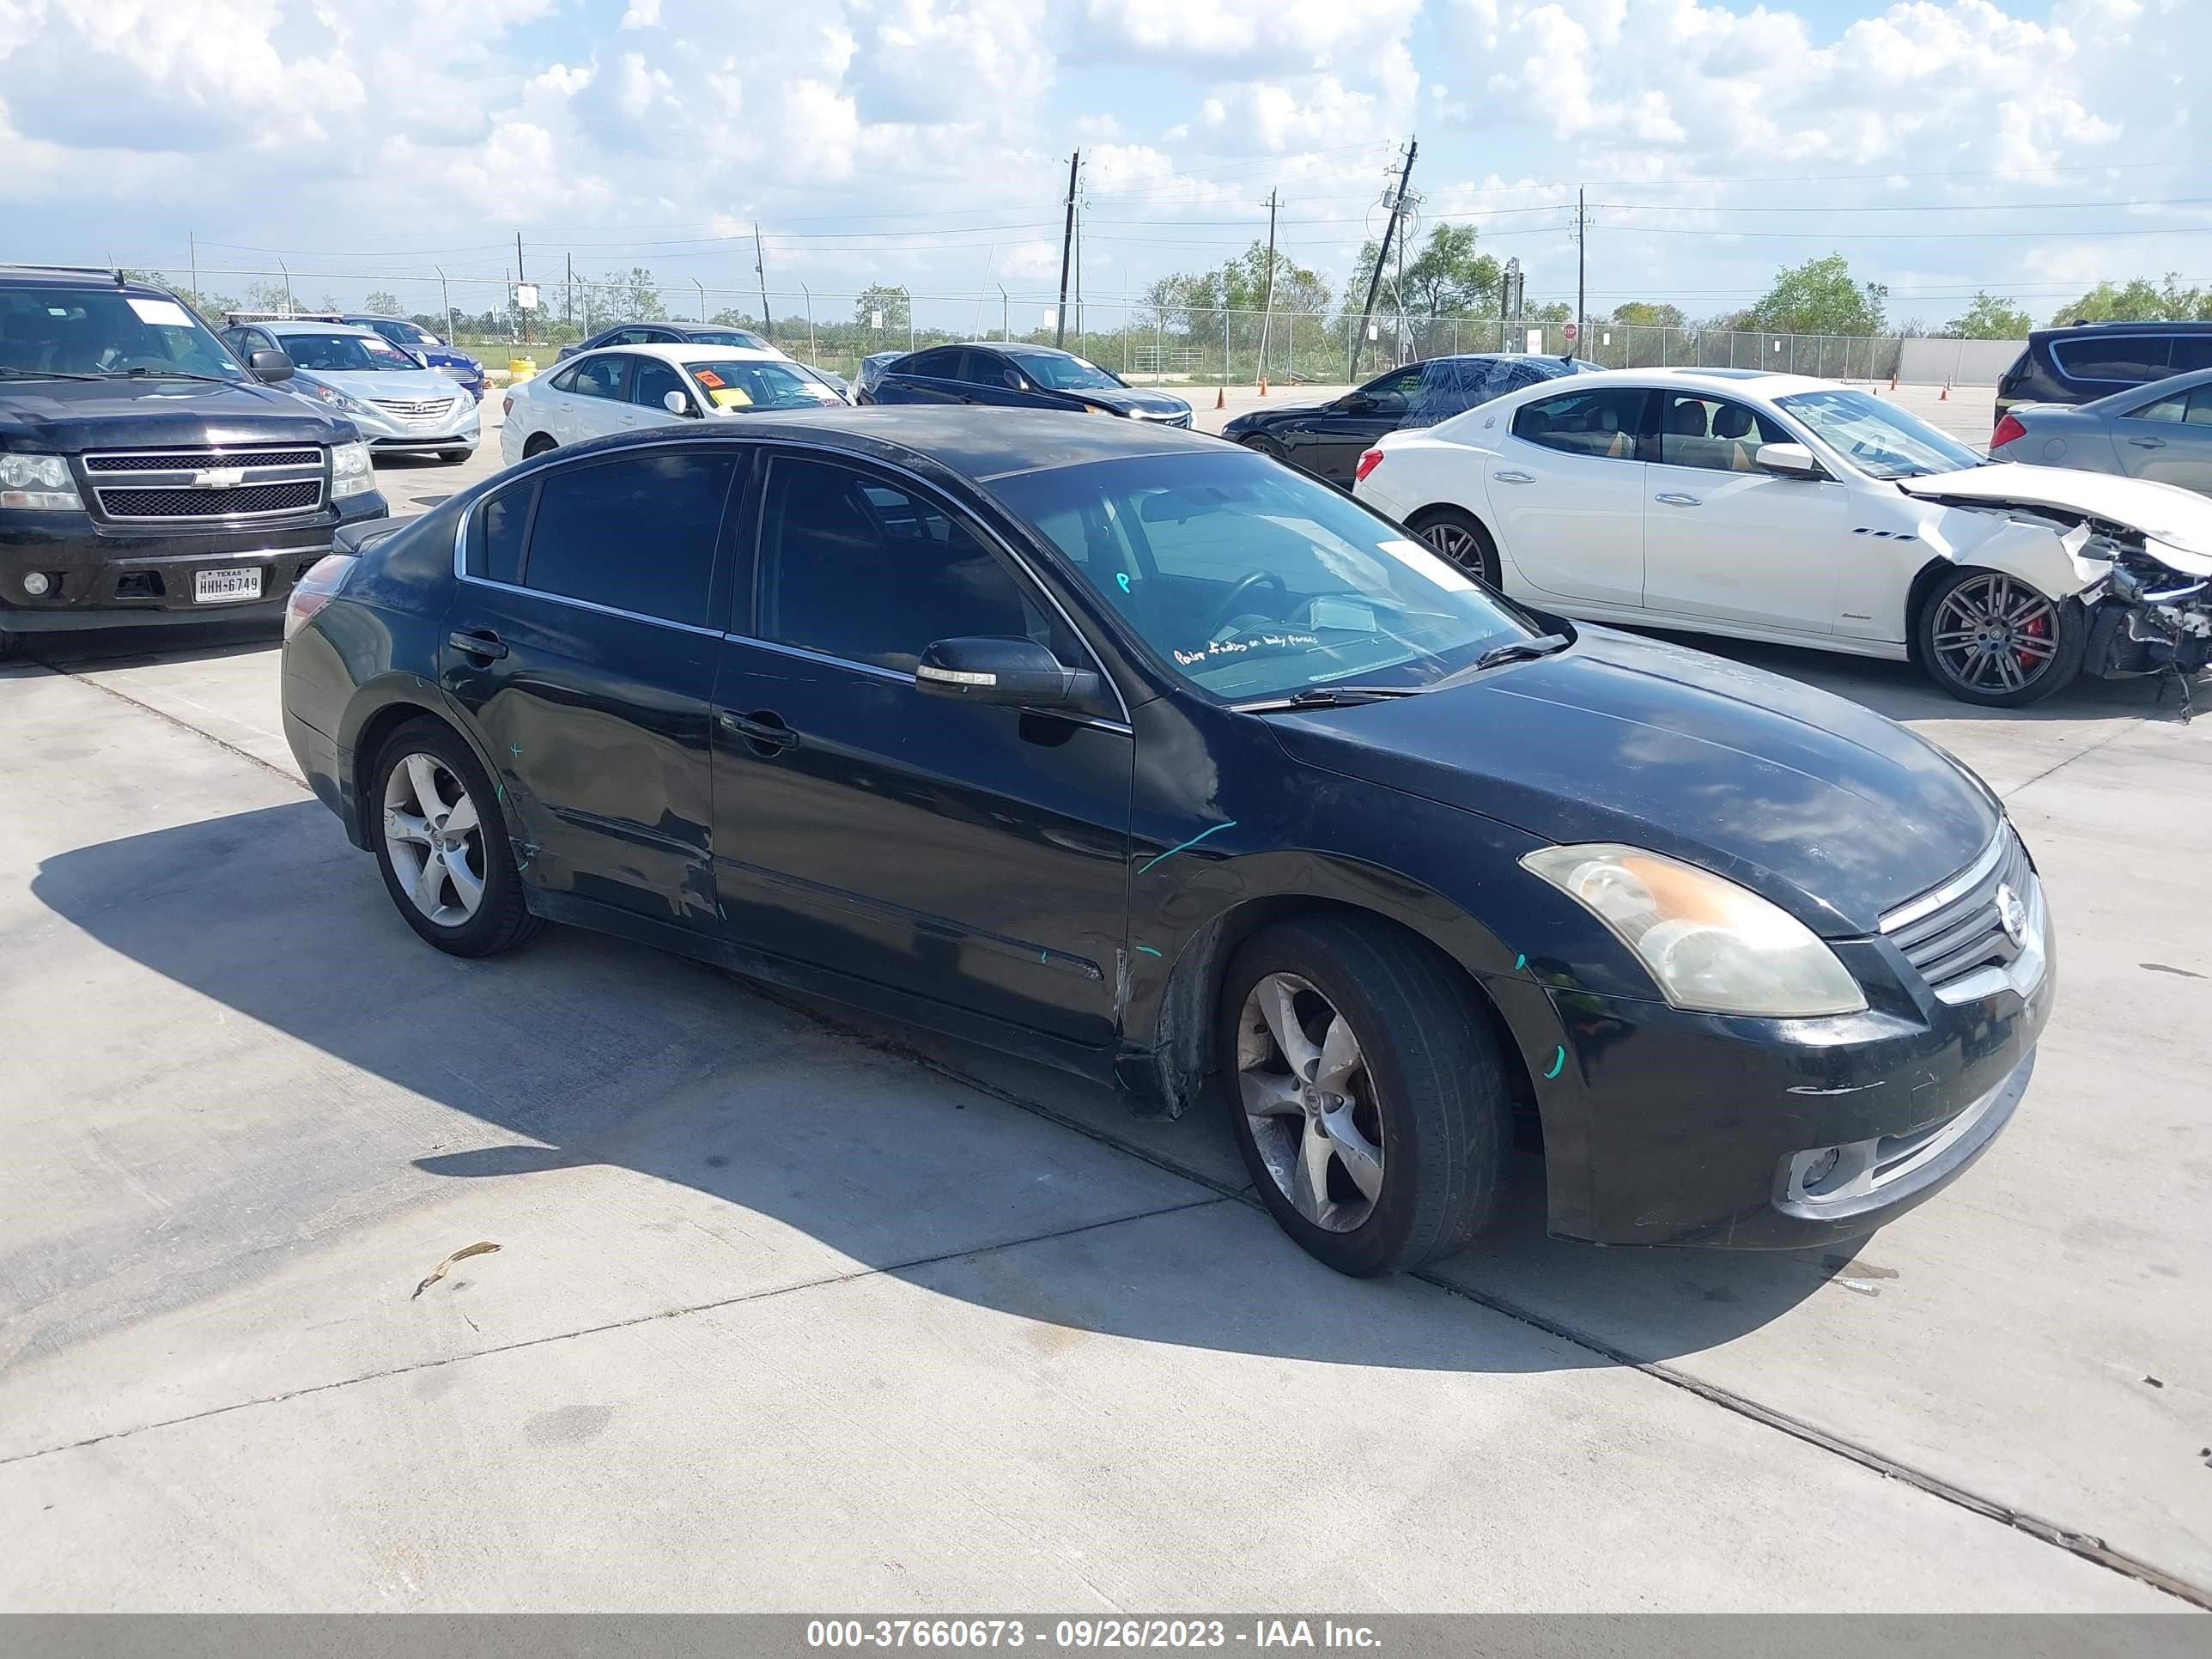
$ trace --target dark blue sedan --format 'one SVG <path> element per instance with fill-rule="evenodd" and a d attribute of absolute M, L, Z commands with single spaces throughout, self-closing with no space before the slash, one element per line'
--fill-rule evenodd
<path fill-rule="evenodd" d="M 864 373 L 857 400 L 864 404 L 969 404 L 1010 410 L 1101 413 L 1188 428 L 1193 422 L 1192 406 L 1178 396 L 1132 387 L 1112 373 L 1062 349 L 1012 343 L 969 343 L 931 347 L 895 360 L 870 378 Z"/>
<path fill-rule="evenodd" d="M 1381 1274 L 1459 1249 L 1494 1215 L 1518 1123 L 1541 1141 L 1552 1230 L 1601 1242 L 1808 1246 L 1854 1238 L 1930 1196 L 1992 1142 L 2027 1088 L 2056 978 L 2035 868 L 1995 796 L 1937 749 L 1856 704 L 1730 662 L 1516 608 L 1339 491 L 1219 441 L 1137 421 L 940 407 L 851 410 L 659 428 L 550 451 L 318 568 L 292 598 L 283 659 L 284 728 L 305 776 L 375 864 L 400 918 L 442 951 L 487 957 L 558 921 L 612 933 L 1051 1062 L 1116 1086 L 1139 1112 L 1174 1115 L 1205 1101 L 1232 1124 L 1261 1200 L 1301 1246 L 1341 1271 Z M 1988 969 L 1929 981 L 1930 941 Z"/>

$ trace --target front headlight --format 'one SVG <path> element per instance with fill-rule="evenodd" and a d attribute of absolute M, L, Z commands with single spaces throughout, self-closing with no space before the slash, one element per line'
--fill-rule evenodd
<path fill-rule="evenodd" d="M 350 416 L 375 416 L 375 412 L 362 403 L 334 388 L 319 382 L 308 381 L 304 387 L 305 393 Z"/>
<path fill-rule="evenodd" d="M 376 487 L 369 447 L 365 443 L 353 442 L 337 445 L 332 449 L 332 498 L 336 500 L 373 490 Z"/>
<path fill-rule="evenodd" d="M 82 510 L 83 505 L 65 459 L 58 455 L 0 453 L 0 508 L 37 510 Z"/>
<path fill-rule="evenodd" d="M 1802 1017 L 1861 1012 L 1869 1006 L 1858 984 L 1822 939 L 1767 900 L 1708 872 L 1636 847 L 1603 843 L 1540 848 L 1520 860 L 1524 867 L 1583 904 L 1622 940 L 1651 973 L 1669 1005 L 1687 1011 L 1764 1017 Z"/>

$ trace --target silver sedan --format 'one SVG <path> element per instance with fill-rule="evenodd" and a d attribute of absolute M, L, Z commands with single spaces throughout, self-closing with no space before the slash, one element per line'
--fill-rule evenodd
<path fill-rule="evenodd" d="M 2026 404 L 2015 405 L 2001 418 L 1991 437 L 1991 459 L 2088 470 L 2166 483 L 2212 495 L 2212 371 L 2197 369 L 2077 405 Z"/>

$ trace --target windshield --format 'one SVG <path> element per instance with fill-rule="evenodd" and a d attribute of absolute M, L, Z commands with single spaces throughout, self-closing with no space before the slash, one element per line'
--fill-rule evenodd
<path fill-rule="evenodd" d="M 766 343 L 758 337 L 744 331 L 733 329 L 721 331 L 695 329 L 687 331 L 690 343 L 720 346 L 756 349 L 769 349 Z"/>
<path fill-rule="evenodd" d="M 723 410 L 814 408 L 842 401 L 830 386 L 801 372 L 797 366 L 777 362 L 721 361 L 685 363 L 684 367 L 714 407 Z"/>
<path fill-rule="evenodd" d="M 1121 616 L 1172 670 L 1199 690 L 1235 702 L 1338 684 L 1419 688 L 1472 664 L 1488 647 L 1537 636 L 1510 608 L 1394 526 L 1328 487 L 1247 452 L 1140 457 L 1017 475 L 990 485 L 994 493 L 1052 542 L 1109 606 Z"/>
<path fill-rule="evenodd" d="M 245 381 L 248 377 L 238 362 L 189 310 L 173 299 L 134 295 L 116 288 L 69 289 L 0 286 L 0 371 L 14 380 L 33 374 L 67 375 L 164 371 Z"/>
<path fill-rule="evenodd" d="M 380 319 L 363 325 L 370 328 L 387 340 L 399 345 L 422 348 L 441 348 L 443 343 L 428 331 L 408 320 Z"/>
<path fill-rule="evenodd" d="M 407 354 L 379 336 L 374 334 L 303 333 L 277 334 L 278 342 L 297 368 L 312 371 L 356 372 L 418 370 L 419 365 Z"/>
<path fill-rule="evenodd" d="M 1118 388 L 1124 384 L 1111 374 L 1080 358 L 1064 353 L 1015 351 L 1008 354 L 1030 378 L 1047 388 L 1066 391 Z"/>
<path fill-rule="evenodd" d="M 1920 477 L 1980 465 L 1983 457 L 1914 416 L 1857 390 L 1837 389 L 1791 394 L 1778 398 L 1776 403 L 1869 477 L 1882 479 Z"/>

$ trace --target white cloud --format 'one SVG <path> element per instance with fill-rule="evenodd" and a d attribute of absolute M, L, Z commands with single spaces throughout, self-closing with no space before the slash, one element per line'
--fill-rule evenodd
<path fill-rule="evenodd" d="M 629 0 L 629 6 L 619 21 L 618 29 L 628 30 L 659 27 L 661 21 L 661 0 Z"/>

